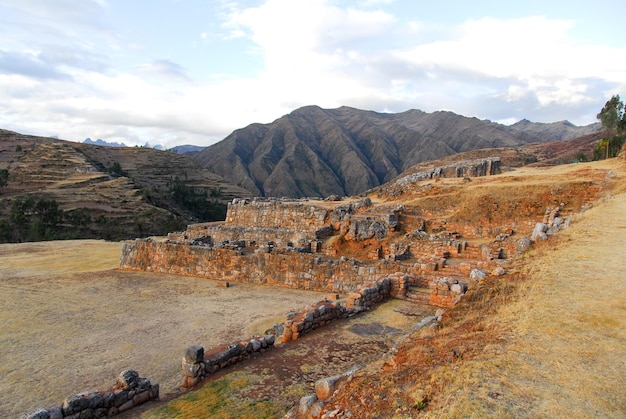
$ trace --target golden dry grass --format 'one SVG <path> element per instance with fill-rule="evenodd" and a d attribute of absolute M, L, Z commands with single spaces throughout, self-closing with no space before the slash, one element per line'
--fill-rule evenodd
<path fill-rule="evenodd" d="M 626 178 L 622 167 L 616 166 L 608 180 L 608 197 L 577 218 L 571 228 L 559 234 L 558 238 L 530 254 L 522 269 L 528 280 L 518 285 L 514 302 L 503 305 L 493 317 L 485 322 L 485 329 L 491 328 L 501 338 L 488 345 L 473 359 L 438 368 L 431 378 L 431 382 L 437 382 L 441 393 L 425 417 L 526 417 L 565 418 L 626 417 L 626 393 L 622 390 L 626 378 L 626 249 L 623 242 L 626 237 L 626 196 L 624 189 Z"/>

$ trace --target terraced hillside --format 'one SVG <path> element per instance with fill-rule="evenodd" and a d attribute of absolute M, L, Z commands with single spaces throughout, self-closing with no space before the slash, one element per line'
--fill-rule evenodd
<path fill-rule="evenodd" d="M 29 136 L 2 130 L 0 134 L 0 169 L 8 171 L 8 182 L 0 191 L 0 231 L 0 241 L 20 241 L 32 239 L 89 237 L 114 239 L 163 234 L 169 231 L 182 228 L 188 223 L 201 220 L 208 221 L 222 218 L 225 213 L 225 203 L 235 197 L 250 196 L 248 192 L 203 169 L 190 159 L 175 153 L 146 148 L 106 147 L 75 143 L 48 138 Z M 25 214 L 32 217 L 28 219 L 16 219 Z"/>

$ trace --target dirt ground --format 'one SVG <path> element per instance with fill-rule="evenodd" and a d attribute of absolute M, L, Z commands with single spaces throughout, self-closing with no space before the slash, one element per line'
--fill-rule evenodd
<path fill-rule="evenodd" d="M 65 397 L 86 390 L 103 390 L 114 384 L 117 376 L 124 369 L 135 369 L 144 377 L 161 384 L 162 393 L 178 387 L 180 377 L 180 360 L 185 346 L 199 343 L 207 348 L 264 331 L 291 309 L 298 309 L 319 300 L 324 294 L 263 286 L 237 284 L 229 288 L 217 288 L 214 280 L 115 270 L 119 260 L 121 244 L 99 241 L 65 241 L 0 245 L 0 400 L 0 417 L 13 417 L 37 407 L 47 407 L 60 404 Z"/>
<path fill-rule="evenodd" d="M 125 369 L 136 369 L 140 375 L 160 384 L 163 401 L 179 396 L 180 362 L 184 347 L 198 343 L 206 348 L 262 332 L 285 318 L 286 313 L 320 300 L 325 294 L 252 284 L 235 284 L 228 288 L 218 288 L 215 281 L 198 278 L 116 270 L 122 244 L 93 240 L 0 245 L 0 417 L 12 417 L 39 407 L 59 405 L 65 397 L 86 390 L 104 390 L 114 384 L 118 374 Z M 315 380 L 342 372 L 355 365 L 379 360 L 402 333 L 425 316 L 434 314 L 434 309 L 394 299 L 350 321 L 338 321 L 295 342 L 291 342 L 212 378 L 244 373 L 248 377 L 257 377 L 240 393 L 232 392 L 248 400 L 272 400 L 282 410 L 310 391 Z"/>

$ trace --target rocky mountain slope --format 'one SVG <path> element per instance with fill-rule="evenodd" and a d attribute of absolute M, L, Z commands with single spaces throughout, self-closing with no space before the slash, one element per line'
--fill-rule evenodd
<path fill-rule="evenodd" d="M 183 155 L 149 148 L 107 147 L 76 143 L 49 138 L 24 135 L 0 129 L 0 169 L 8 173 L 8 181 L 5 186 L 0 185 L 0 241 L 12 241 L 37 240 L 53 238 L 90 237 L 114 239 L 163 234 L 199 220 L 221 219 L 225 213 L 226 203 L 235 197 L 249 196 L 250 192 L 229 183 Z"/>
<path fill-rule="evenodd" d="M 539 124 L 522 121 L 510 127 L 488 121 L 465 117 L 449 112 L 426 113 L 415 109 L 393 115 L 351 108 L 325 109 L 315 106 L 306 106 L 286 115 L 269 124 L 253 124 L 235 131 L 224 140 L 205 149 L 192 157 L 203 166 L 260 196 L 286 196 L 293 197 L 341 195 L 354 195 L 382 184 L 397 176 L 415 164 L 470 150 L 500 147 L 513 147 L 532 143 L 572 138 L 595 131 L 595 126 L 577 127 L 565 121 L 553 124 Z"/>

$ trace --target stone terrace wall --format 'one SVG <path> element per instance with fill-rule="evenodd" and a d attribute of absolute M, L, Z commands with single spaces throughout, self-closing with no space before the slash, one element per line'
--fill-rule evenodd
<path fill-rule="evenodd" d="M 422 268 L 421 264 L 404 265 L 400 263 L 384 260 L 368 263 L 346 258 L 330 258 L 307 254 L 274 252 L 270 253 L 262 252 L 244 253 L 240 251 L 224 248 L 213 248 L 166 241 L 160 242 L 149 239 L 139 239 L 123 243 L 119 268 L 129 270 L 139 270 L 180 275 L 198 276 L 212 279 L 244 283 L 267 283 L 291 288 L 327 292 L 351 292 L 369 283 L 396 272 L 408 274 L 419 274 Z"/>
<path fill-rule="evenodd" d="M 211 237 L 211 243 L 226 242 L 230 242 L 243 240 L 247 243 L 256 243 L 260 244 L 269 242 L 273 242 L 280 247 L 285 247 L 289 244 L 298 247 L 305 246 L 316 240 L 315 233 L 310 231 L 279 228 L 215 225 L 215 223 L 209 223 L 205 224 L 200 224 L 190 225 L 184 233 L 184 238 L 190 240 L 206 237 Z"/>
<path fill-rule="evenodd" d="M 465 177 L 474 177 L 494 175 L 500 173 L 501 169 L 501 160 L 498 156 L 494 158 L 490 158 L 458 162 L 449 165 L 438 167 L 408 175 L 396 180 L 396 185 L 404 186 L 416 182 L 428 179 L 438 178 Z"/>
<path fill-rule="evenodd" d="M 330 210 L 301 201 L 296 200 L 266 199 L 257 198 L 253 200 L 245 199 L 236 199 L 229 203 L 225 225 L 236 226 L 279 228 L 289 230 L 314 231 L 324 226 L 327 222 Z"/>

